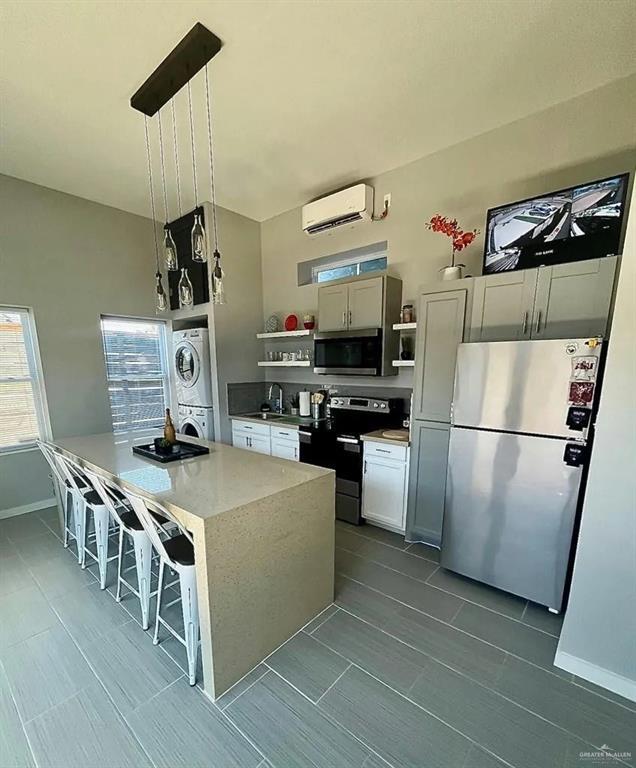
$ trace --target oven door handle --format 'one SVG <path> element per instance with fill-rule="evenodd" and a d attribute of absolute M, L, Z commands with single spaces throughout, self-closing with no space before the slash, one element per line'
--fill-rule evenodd
<path fill-rule="evenodd" d="M 336 439 L 337 442 L 349 444 L 359 445 L 360 441 L 358 439 L 338 436 Z"/>

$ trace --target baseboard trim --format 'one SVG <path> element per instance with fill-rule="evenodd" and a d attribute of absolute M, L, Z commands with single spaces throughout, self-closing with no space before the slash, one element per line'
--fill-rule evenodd
<path fill-rule="evenodd" d="M 0 519 L 8 518 L 55 506 L 57 502 L 53 496 L 52 498 L 42 500 L 28 504 L 2 510 L 0 510 Z"/>
<path fill-rule="evenodd" d="M 632 701 L 636 702 L 636 681 L 603 668 L 577 657 L 562 651 L 557 651 L 554 661 L 555 666 L 572 673 L 588 681 L 604 688 Z"/>

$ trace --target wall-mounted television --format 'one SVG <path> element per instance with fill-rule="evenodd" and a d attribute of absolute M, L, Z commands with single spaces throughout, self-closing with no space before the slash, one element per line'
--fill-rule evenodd
<path fill-rule="evenodd" d="M 602 257 L 619 253 L 629 174 L 622 174 L 498 207 L 489 210 L 487 215 L 483 273 L 489 274 Z"/>

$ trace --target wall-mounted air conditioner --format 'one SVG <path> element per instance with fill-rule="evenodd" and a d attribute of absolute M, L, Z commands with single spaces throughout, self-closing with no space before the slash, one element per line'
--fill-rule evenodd
<path fill-rule="evenodd" d="M 302 226 L 305 233 L 311 235 L 326 231 L 343 225 L 371 219 L 373 214 L 373 188 L 364 184 L 359 184 L 342 191 L 332 194 L 303 206 L 302 211 Z"/>

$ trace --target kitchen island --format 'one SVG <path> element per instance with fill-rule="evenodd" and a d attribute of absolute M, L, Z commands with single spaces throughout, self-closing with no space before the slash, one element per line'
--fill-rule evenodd
<path fill-rule="evenodd" d="M 105 434 L 54 440 L 55 446 L 91 470 L 131 491 L 158 500 L 193 534 L 199 607 L 204 690 L 215 700 L 275 649 L 334 600 L 334 532 L 335 476 L 331 470 L 257 454 L 222 444 L 187 438 L 191 442 L 207 445 L 211 453 L 183 461 L 160 464 L 132 453 L 132 444 L 149 443 L 156 434 Z"/>

